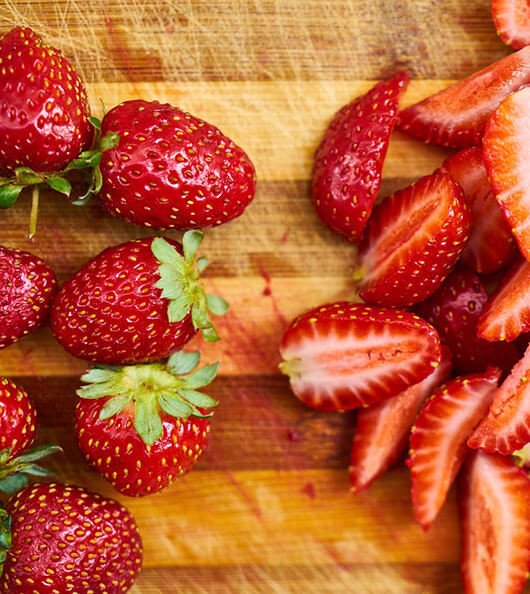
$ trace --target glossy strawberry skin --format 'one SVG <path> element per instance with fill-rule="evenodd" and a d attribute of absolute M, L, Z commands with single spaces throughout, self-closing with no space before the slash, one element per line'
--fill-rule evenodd
<path fill-rule="evenodd" d="M 57 291 L 57 280 L 54 272 L 43 261 L 32 254 L 18 250 L 10 249 L 0 246 L 0 349 L 10 345 L 40 326 L 46 321 L 50 307 Z"/>
<path fill-rule="evenodd" d="M 60 170 L 92 142 L 92 129 L 89 119 L 89 109 L 86 91 L 80 78 L 66 58 L 56 49 L 47 45 L 29 28 L 16 27 L 4 35 L 0 41 L 0 58 L 2 65 L 0 75 L 0 168 L 11 170 L 24 165 L 38 171 L 51 171 Z"/>
<path fill-rule="evenodd" d="M 134 413 L 127 409 L 109 419 L 100 419 L 99 414 L 108 399 L 102 398 L 96 400 L 80 399 L 76 407 L 75 428 L 79 446 L 87 462 L 122 494 L 133 497 L 149 495 L 161 491 L 166 488 L 178 477 L 191 470 L 203 453 L 207 445 L 210 428 L 210 418 L 197 418 L 179 419 L 162 413 L 163 436 L 150 446 L 145 444 L 134 427 Z"/>
<path fill-rule="evenodd" d="M 105 209 L 112 214 L 135 224 L 161 229 L 194 229 L 219 225 L 240 216 L 254 198 L 256 179 L 254 166 L 244 151 L 212 125 L 168 104 L 135 100 L 125 102 L 112 109 L 105 117 L 102 124 L 102 134 L 117 132 L 120 137 L 119 145 L 105 152 L 101 165 L 103 185 L 99 196 Z"/>
<path fill-rule="evenodd" d="M 189 313 L 181 322 L 170 323 L 168 319 L 168 301 L 161 297 L 161 290 L 155 286 L 160 277 L 157 262 L 151 250 L 152 238 L 145 238 L 108 248 L 84 265 L 77 274 L 63 285 L 52 307 L 51 318 L 52 331 L 60 344 L 74 356 L 91 361 L 109 364 L 124 364 L 161 360 L 188 342 L 196 333 Z M 180 252 L 180 244 L 167 240 Z"/>
<path fill-rule="evenodd" d="M 7 510 L 12 519 L 12 546 L 8 551 L 3 573 L 0 579 L 0 592 L 14 594 L 89 593 L 96 585 L 99 590 L 108 594 L 123 594 L 132 586 L 142 565 L 142 541 L 135 522 L 129 511 L 117 502 L 103 497 L 80 487 L 52 484 L 36 484 L 25 488 L 9 500 Z"/>
<path fill-rule="evenodd" d="M 34 405 L 25 390 L 7 378 L 0 377 L 0 451 L 10 449 L 9 457 L 14 458 L 32 446 L 36 436 L 36 413 Z"/>
<path fill-rule="evenodd" d="M 326 225 L 352 242 L 358 241 L 370 215 L 381 184 L 381 175 L 391 133 L 396 123 L 400 95 L 407 85 L 409 80 L 408 73 L 400 72 L 389 79 L 379 83 L 364 95 L 344 107 L 335 115 L 316 152 L 312 188 L 312 200 L 318 215 Z"/>

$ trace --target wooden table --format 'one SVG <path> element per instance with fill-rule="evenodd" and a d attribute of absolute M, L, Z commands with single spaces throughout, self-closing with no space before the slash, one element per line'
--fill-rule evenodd
<path fill-rule="evenodd" d="M 242 219 L 208 233 L 203 249 L 213 261 L 207 283 L 231 302 L 231 311 L 219 325 L 224 341 L 204 349 L 206 360 L 221 359 L 223 372 L 210 391 L 222 401 L 214 421 L 212 445 L 197 469 L 164 494 L 138 500 L 124 500 L 139 522 L 145 545 L 145 569 L 133 593 L 453 594 L 461 592 L 458 571 L 458 529 L 453 494 L 432 531 L 425 536 L 411 519 L 408 472 L 398 467 L 360 496 L 350 495 L 347 471 L 353 416 L 315 413 L 296 401 L 278 370 L 277 343 L 289 319 L 308 307 L 352 295 L 351 275 L 356 251 L 320 225 L 307 199 L 312 153 L 334 110 L 371 86 L 371 82 L 406 67 L 414 79 L 405 98 L 408 104 L 507 54 L 491 26 L 488 0 L 181 0 L 106 0 L 7 0 L 0 9 L 1 29 L 27 23 L 70 56 L 87 81 L 94 112 L 99 113 L 99 97 L 110 107 L 122 100 L 141 97 L 169 101 L 215 123 L 248 151 L 258 168 L 258 197 Z M 59 442 L 66 452 L 52 463 L 60 477 L 116 497 L 112 488 L 84 465 L 74 442 L 72 420 L 76 386 L 85 364 L 70 357 L 54 341 L 47 328 L 0 352 L 0 372 L 22 383 L 36 400 L 40 415 L 42 441 Z M 105 216 L 95 202 L 85 209 L 69 206 L 58 195 L 44 198 L 36 241 L 26 240 L 27 198 L 11 211 L 0 213 L 0 243 L 37 252 L 52 264 L 63 280 L 105 246 L 150 233 Z M 382 192 L 387 193 L 434 169 L 444 154 L 395 133 L 385 167 Z"/>

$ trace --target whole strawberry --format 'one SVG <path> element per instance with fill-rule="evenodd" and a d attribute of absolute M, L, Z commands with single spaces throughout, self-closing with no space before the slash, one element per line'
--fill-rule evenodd
<path fill-rule="evenodd" d="M 166 358 L 185 344 L 200 330 L 207 340 L 214 341 L 219 338 L 208 316 L 208 309 L 216 314 L 223 314 L 229 306 L 222 298 L 206 294 L 200 282 L 200 274 L 209 262 L 204 258 L 196 259 L 196 253 L 204 235 L 198 231 L 189 231 L 184 236 L 182 246 L 174 241 L 160 238 L 145 238 L 108 248 L 84 265 L 77 274 L 63 285 L 52 307 L 51 326 L 55 336 L 65 349 L 75 356 L 95 362 L 111 364 L 123 364 L 155 361 Z"/>
<path fill-rule="evenodd" d="M 100 195 L 102 203 L 110 213 L 135 224 L 157 228 L 189 229 L 216 226 L 240 216 L 255 196 L 255 168 L 244 151 L 212 125 L 168 104 L 135 100 L 122 103 L 110 111 L 103 120 L 102 131 L 104 135 L 114 132 L 120 136 L 119 144 L 105 153 L 101 166 L 103 184 Z"/>
<path fill-rule="evenodd" d="M 164 364 L 137 365 L 114 369 L 94 368 L 82 378 L 88 385 L 77 391 L 81 398 L 77 405 L 75 426 L 79 445 L 88 463 L 107 479 L 120 493 L 130 496 L 143 496 L 162 491 L 179 476 L 190 470 L 201 456 L 207 444 L 210 427 L 211 409 L 218 404 L 214 399 L 198 391 L 212 381 L 217 371 L 217 364 L 204 366 L 190 375 L 199 362 L 199 354 L 194 352 L 177 352 Z"/>
<path fill-rule="evenodd" d="M 133 584 L 142 566 L 142 541 L 135 522 L 128 510 L 117 502 L 79 487 L 53 484 L 36 484 L 24 489 L 11 498 L 5 509 L 0 508 L 0 593 L 5 594 L 66 594 L 70 593 L 87 594 L 98 592 L 109 594 L 124 594 Z"/>
<path fill-rule="evenodd" d="M 51 305 L 57 291 L 57 280 L 54 272 L 42 260 L 30 253 L 14 249 L 10 249 L 0 246 L 0 349 L 15 342 L 28 333 L 42 325 L 46 319 Z"/>

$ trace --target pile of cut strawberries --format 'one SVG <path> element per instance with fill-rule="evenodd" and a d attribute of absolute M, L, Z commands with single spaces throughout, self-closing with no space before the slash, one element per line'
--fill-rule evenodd
<path fill-rule="evenodd" d="M 409 79 L 403 71 L 373 87 L 368 93 L 342 108 L 334 117 L 315 154 L 312 189 L 312 202 L 323 223 L 359 247 L 356 302 L 328 303 L 300 315 L 287 329 L 281 342 L 282 370 L 288 377 L 297 398 L 321 412 L 358 409 L 349 472 L 354 492 L 365 489 L 408 451 L 413 512 L 417 521 L 426 531 L 436 519 L 454 481 L 458 479 L 462 540 L 462 575 L 466 594 L 517 594 L 523 590 L 530 566 L 530 293 L 530 15 L 527 1 L 493 0 L 492 9 L 499 34 L 519 51 L 400 112 L 399 103 Z M 421 140 L 456 150 L 437 170 L 376 204 L 383 165 L 392 132 L 395 127 Z"/>

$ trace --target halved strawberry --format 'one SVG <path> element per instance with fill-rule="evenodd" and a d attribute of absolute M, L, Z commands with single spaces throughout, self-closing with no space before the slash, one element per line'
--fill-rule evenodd
<path fill-rule="evenodd" d="M 313 204 L 321 220 L 333 230 L 354 242 L 358 240 L 370 215 L 381 184 L 381 174 L 391 134 L 396 122 L 400 95 L 407 85 L 409 80 L 408 73 L 400 72 L 388 80 L 378 83 L 368 93 L 345 106 L 335 115 L 316 152 L 313 176 L 312 193 Z"/>
<path fill-rule="evenodd" d="M 514 259 L 517 251 L 512 233 L 492 193 L 483 158 L 481 149 L 476 147 L 465 149 L 446 159 L 442 166 L 462 188 L 465 196 L 470 206 L 472 215 L 472 222 L 470 238 L 462 255 L 462 260 L 477 272 L 487 274 L 494 273 L 508 264 Z"/>
<path fill-rule="evenodd" d="M 499 456 L 492 456 L 477 452 L 470 456 L 460 480 L 459 501 L 462 541 L 461 570 L 466 594 L 519 594 L 523 589 L 530 564 L 530 482 L 525 472 L 515 466 L 511 459 Z"/>
<path fill-rule="evenodd" d="M 410 429 L 424 399 L 451 374 L 451 353 L 447 347 L 442 347 L 442 357 L 439 366 L 421 382 L 410 387 L 403 392 L 376 405 L 358 412 L 351 454 L 351 462 L 349 474 L 353 490 L 357 492 L 368 486 L 398 460 L 406 449 Z"/>
<path fill-rule="evenodd" d="M 435 519 L 444 503 L 450 488 L 463 463 L 468 450 L 466 442 L 470 435 L 487 411 L 491 403 L 492 393 L 500 377 L 500 371 L 493 368 L 484 373 L 458 377 L 435 391 L 420 412 L 411 431 L 410 446 L 410 455 L 407 463 L 410 469 L 412 482 L 411 491 L 415 518 L 424 530 L 428 529 Z"/>
<path fill-rule="evenodd" d="M 439 363 L 441 356 L 440 343 L 436 330 L 413 313 L 346 302 L 337 302 L 315 308 L 296 318 L 286 331 L 280 345 L 280 352 L 284 360 L 280 367 L 281 371 L 290 377 L 291 388 L 297 397 L 305 403 L 319 410 L 335 411 L 367 406 L 396 395 L 428 376 Z"/>
<path fill-rule="evenodd" d="M 498 34 L 502 41 L 514 49 L 520 49 L 530 44 L 530 2 L 527 0 L 491 0 L 491 11 L 494 24 Z"/>
<path fill-rule="evenodd" d="M 469 236 L 471 221 L 470 211 L 461 189 L 448 173 L 439 171 L 421 179 L 411 186 L 392 195 L 375 209 L 369 223 L 360 255 L 361 271 L 365 274 L 360 286 L 360 295 L 366 302 L 389 306 L 409 306 L 422 301 L 434 293 L 458 259 Z"/>
<path fill-rule="evenodd" d="M 487 303 L 479 320 L 478 329 L 479 336 L 490 341 L 513 341 L 523 333 L 530 331 L 530 263 L 521 258 L 511 269 L 501 283 L 496 292 Z"/>
<path fill-rule="evenodd" d="M 456 148 L 479 146 L 489 117 L 503 99 L 526 84 L 530 83 L 530 48 L 525 48 L 504 58 L 441 91 L 402 111 L 398 120 L 398 127 L 409 134 L 430 143 Z"/>

